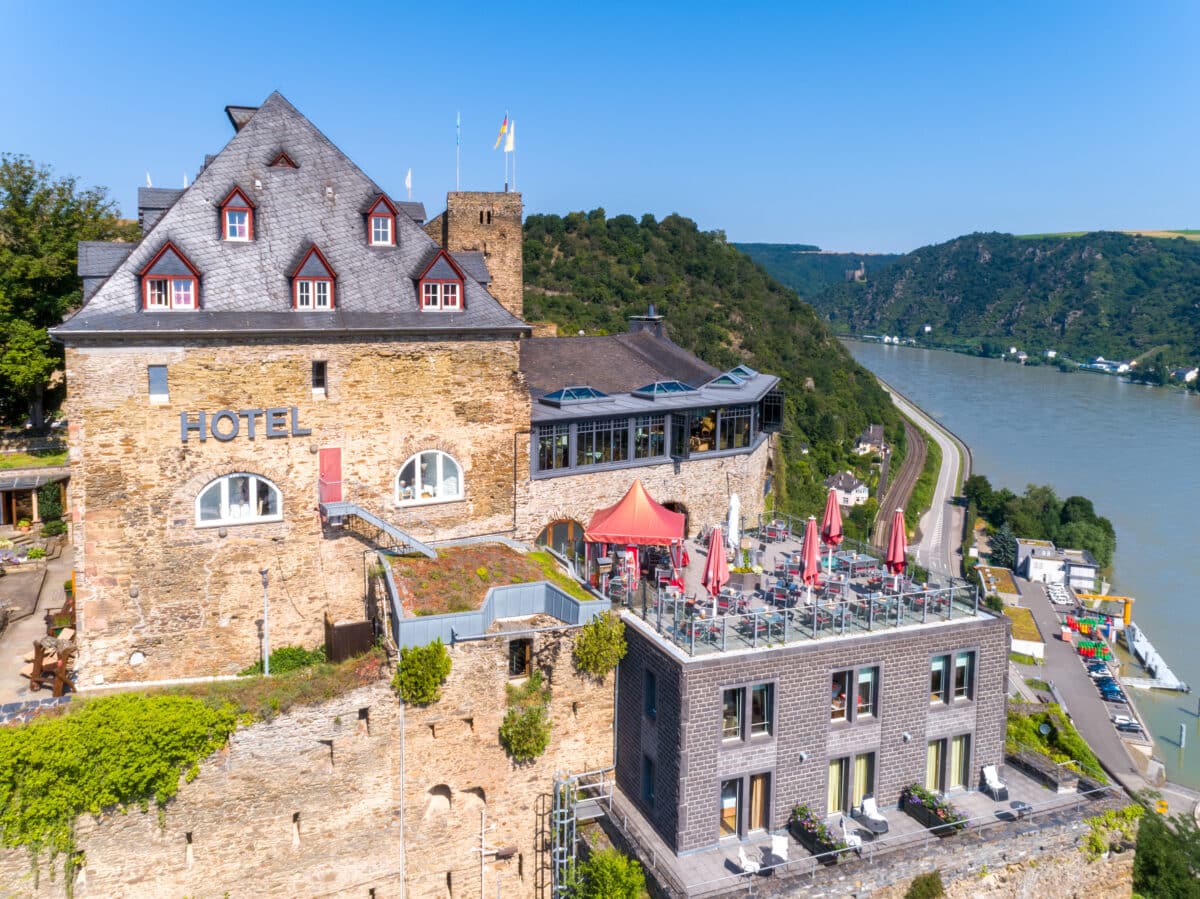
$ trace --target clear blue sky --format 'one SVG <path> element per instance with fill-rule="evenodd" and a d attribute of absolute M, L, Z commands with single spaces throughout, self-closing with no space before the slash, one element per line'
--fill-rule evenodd
<path fill-rule="evenodd" d="M 0 150 L 23 153 L 92 184 L 107 185 L 128 216 L 148 169 L 158 186 L 176 186 L 233 133 L 222 111 L 226 104 L 256 105 L 277 88 L 389 191 L 402 198 L 404 171 L 414 170 L 414 196 L 436 212 L 454 183 L 454 119 L 461 109 L 463 188 L 498 189 L 503 183 L 503 155 L 491 148 L 506 108 L 516 122 L 518 181 L 529 214 L 604 207 L 610 213 L 681 213 L 738 241 L 811 242 L 828 249 L 901 251 L 975 230 L 1031 231 L 1200 227 L 1200 181 L 1197 177 L 1200 5 L 1194 2 L 1071 2 L 838 4 L 448 3 L 311 4 L 174 4 L 31 3 L 0 0 L 0 20 L 8 37 L 0 62 Z"/>

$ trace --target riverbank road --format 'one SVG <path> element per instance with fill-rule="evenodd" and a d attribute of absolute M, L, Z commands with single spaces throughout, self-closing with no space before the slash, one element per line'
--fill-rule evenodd
<path fill-rule="evenodd" d="M 1021 604 L 1030 610 L 1042 635 L 1045 645 L 1045 661 L 1039 676 L 1053 683 L 1064 701 L 1073 723 L 1105 768 L 1132 793 L 1147 786 L 1133 763 L 1112 723 L 1109 708 L 1103 701 L 1071 643 L 1060 641 L 1061 622 L 1042 585 L 1014 575 L 1021 598 Z"/>
<path fill-rule="evenodd" d="M 883 388 L 891 395 L 894 405 L 937 443 L 941 451 L 941 464 L 930 509 L 922 517 L 919 528 L 919 540 L 913 549 L 917 563 L 928 569 L 958 576 L 960 571 L 959 553 L 962 543 L 963 509 L 952 502 L 958 493 L 958 479 L 960 470 L 967 474 L 964 467 L 965 455 L 958 441 L 938 423 L 917 406 L 884 383 Z"/>

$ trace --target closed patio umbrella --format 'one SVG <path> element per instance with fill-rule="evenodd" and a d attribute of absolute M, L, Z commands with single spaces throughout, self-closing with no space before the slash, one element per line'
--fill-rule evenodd
<path fill-rule="evenodd" d="M 713 617 L 717 616 L 717 597 L 722 587 L 729 581 L 730 575 L 725 553 L 721 527 L 713 527 L 709 540 L 708 554 L 702 576 L 702 583 L 709 592 L 713 600 Z"/>
<path fill-rule="evenodd" d="M 832 556 L 834 548 L 840 545 L 844 536 L 841 515 L 836 490 L 832 488 L 829 491 L 821 528 L 821 535 L 823 540 L 829 547 L 828 567 L 832 574 Z"/>
<path fill-rule="evenodd" d="M 811 604 L 812 596 L 812 588 L 819 578 L 819 538 L 816 520 L 814 516 L 810 516 L 806 522 L 802 550 L 802 578 L 807 587 L 807 600 Z"/>
<path fill-rule="evenodd" d="M 904 513 L 902 509 L 896 509 L 893 515 L 885 560 L 885 565 L 888 571 L 897 577 L 894 585 L 898 585 L 899 576 L 904 572 L 907 562 L 907 543 Z"/>
<path fill-rule="evenodd" d="M 728 543 L 731 553 L 737 553 L 739 548 L 740 534 L 740 500 L 737 493 L 733 493 L 730 497 L 727 525 L 728 539 Z"/>

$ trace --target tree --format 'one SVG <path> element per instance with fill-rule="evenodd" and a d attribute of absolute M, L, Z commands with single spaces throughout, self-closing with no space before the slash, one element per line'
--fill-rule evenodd
<path fill-rule="evenodd" d="M 1005 522 L 991 538 L 991 563 L 997 567 L 1014 568 L 1016 564 L 1016 537 L 1011 527 Z"/>
<path fill-rule="evenodd" d="M 0 394 L 24 398 L 33 426 L 43 425 L 41 402 L 51 373 L 61 361 L 61 353 L 46 340 L 39 340 L 35 334 L 57 324 L 82 301 L 77 268 L 77 242 L 83 240 L 136 240 L 137 225 L 119 220 L 117 208 L 104 188 L 80 188 L 75 177 L 53 177 L 51 170 L 23 156 L 0 154 L 0 333 L 3 337 L 3 368 L 0 372 Z"/>
<path fill-rule="evenodd" d="M 1175 899 L 1197 899 L 1200 895 L 1200 880 L 1196 879 L 1200 871 L 1200 831 L 1190 815 L 1178 815 L 1166 820 L 1149 809 L 1141 818 L 1133 870 L 1133 887 L 1136 892 L 1149 897 L 1171 897 Z"/>
<path fill-rule="evenodd" d="M 980 474 L 973 474 L 964 481 L 962 491 L 964 498 L 970 502 L 974 502 L 979 509 L 990 508 L 993 490 L 988 478 Z"/>
<path fill-rule="evenodd" d="M 421 647 L 401 647 L 399 663 L 392 683 L 393 687 L 406 702 L 424 705 L 435 701 L 441 697 L 441 686 L 450 673 L 452 666 L 452 660 L 441 639 L 437 638 L 431 643 Z"/>
<path fill-rule="evenodd" d="M 594 853 L 578 867 L 582 883 L 579 892 L 581 899 L 641 899 L 646 891 L 645 877 L 639 862 L 629 858 L 613 847 Z"/>

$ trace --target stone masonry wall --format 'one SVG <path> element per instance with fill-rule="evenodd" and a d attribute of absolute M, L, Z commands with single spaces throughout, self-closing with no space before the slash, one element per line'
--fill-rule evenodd
<path fill-rule="evenodd" d="M 656 803 L 675 802 L 673 813 L 645 808 L 634 785 L 640 782 L 641 753 L 630 758 L 626 734 L 639 730 L 629 719 L 644 714 L 629 700 L 620 705 L 618 777 L 627 797 L 639 805 L 667 843 L 681 853 L 717 844 L 720 783 L 725 779 L 756 773 L 770 774 L 770 829 L 785 827 L 791 808 L 802 803 L 821 810 L 827 806 L 828 759 L 868 751 L 876 752 L 875 793 L 881 806 L 894 805 L 904 785 L 924 782 L 928 740 L 971 733 L 969 772 L 976 779 L 983 765 L 1003 763 L 1008 626 L 1005 619 L 989 617 L 885 631 L 869 636 L 824 639 L 777 648 L 708 655 L 682 663 L 677 796 L 668 784 L 656 792 Z M 721 735 L 723 689 L 759 683 L 774 683 L 773 730 L 771 736 L 725 743 Z M 833 670 L 874 665 L 880 668 L 878 717 L 849 723 L 830 722 L 828 695 Z M 949 706 L 931 706 L 929 699 L 929 662 L 932 655 L 966 649 L 978 650 L 974 699 Z M 622 665 L 623 685 L 640 683 L 643 673 L 632 669 L 644 657 L 662 671 L 669 658 L 654 638 L 634 642 L 635 650 Z M 659 706 L 665 707 L 664 687 L 674 682 L 659 675 Z M 630 629 L 645 625 L 630 620 Z"/>
<path fill-rule="evenodd" d="M 523 318 L 523 252 L 522 201 L 521 194 L 514 192 L 448 192 L 446 211 L 426 224 L 425 231 L 449 252 L 474 251 L 483 252 L 492 280 L 489 292 L 516 317 Z"/>
<path fill-rule="evenodd" d="M 687 507 L 689 532 L 693 537 L 703 526 L 723 523 L 728 515 L 730 492 L 738 493 L 743 517 L 748 527 L 756 522 L 763 508 L 764 486 L 772 442 L 769 438 L 751 453 L 708 459 L 690 459 L 679 464 L 678 472 L 673 462 L 629 468 L 529 480 L 521 485 L 518 506 L 518 537 L 531 541 L 551 522 L 562 519 L 573 519 L 586 525 L 597 510 L 614 504 L 622 498 L 634 481 L 639 479 L 658 503 L 675 502 Z"/>
<path fill-rule="evenodd" d="M 364 551 L 376 544 L 343 531 L 323 532 L 317 505 L 319 448 L 340 448 L 344 496 L 425 541 L 513 531 L 515 475 L 528 470 L 528 442 L 513 436 L 529 426 L 529 397 L 518 370 L 516 339 L 464 339 L 276 343 L 248 340 L 235 344 L 68 349 L 72 528 L 79 568 L 80 675 L 88 683 L 101 676 L 109 682 L 236 672 L 257 657 L 262 601 L 259 568 L 270 570 L 270 644 L 321 642 L 323 613 L 335 620 L 363 618 Z M 235 471 L 262 475 L 283 491 L 283 521 L 223 528 L 195 526 L 195 499 L 209 481 Z M 266 439 L 262 417 L 252 442 L 242 421 L 241 435 L 228 442 L 180 438 L 180 413 L 294 406 L 309 436 Z M 449 452 L 462 466 L 465 500 L 397 509 L 394 480 L 406 459 L 427 448 Z M 147 365 L 168 365 L 169 404 L 150 404 Z M 313 397 L 310 364 L 327 361 L 327 396 Z"/>
<path fill-rule="evenodd" d="M 548 678 L 552 690 L 549 714 L 552 724 L 550 745 L 545 754 L 530 763 L 516 764 L 499 744 L 499 728 L 505 713 L 509 636 L 500 635 L 452 646 L 453 667 L 440 700 L 426 707 L 406 706 L 404 729 L 404 836 L 406 863 L 405 893 L 409 898 L 494 895 L 499 877 L 504 897 L 548 896 L 549 809 L 555 772 L 580 773 L 612 765 L 614 674 L 601 681 L 579 675 L 573 667 L 572 652 L 576 631 L 554 630 L 531 634 L 534 665 Z M 516 847 L 517 853 L 508 861 L 487 860 L 481 891 L 479 849 L 481 813 L 486 813 L 487 847 Z M 545 627 L 555 620 L 542 617 L 505 624 L 506 628 Z"/>
<path fill-rule="evenodd" d="M 79 818 L 77 840 L 86 862 L 73 890 L 76 898 L 245 897 L 399 897 L 401 864 L 400 803 L 400 705 L 389 685 L 382 681 L 315 706 L 297 707 L 273 720 L 237 730 L 226 748 L 201 763 L 199 776 L 183 785 L 160 819 L 154 808 Z M 0 849 L 0 893 L 7 897 L 64 897 L 61 859 L 54 863 L 58 872 L 52 879 L 45 860 L 36 887 L 25 849 Z"/>

